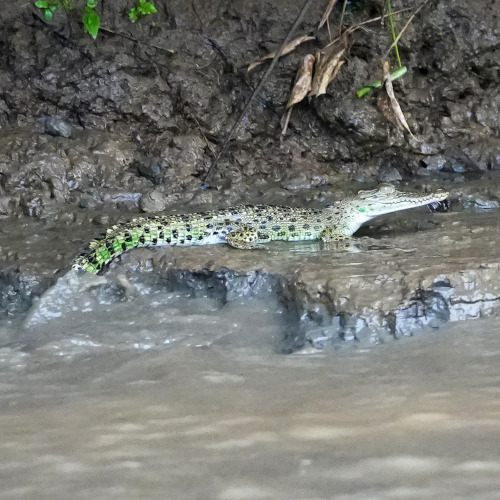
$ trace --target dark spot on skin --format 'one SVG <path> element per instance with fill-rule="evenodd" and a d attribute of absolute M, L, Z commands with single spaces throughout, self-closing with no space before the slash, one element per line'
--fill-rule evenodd
<path fill-rule="evenodd" d="M 106 243 L 106 247 L 108 251 L 112 253 L 114 250 L 113 243 L 111 241 L 107 241 Z"/>
<path fill-rule="evenodd" d="M 121 246 L 122 246 L 122 250 L 125 251 L 127 250 L 127 246 L 125 242 L 123 242 Z"/>
<path fill-rule="evenodd" d="M 303 227 L 305 229 L 309 229 L 310 227 L 310 225 L 308 224 L 304 224 Z"/>
<path fill-rule="evenodd" d="M 157 245 L 158 241 L 158 240 L 157 238 L 153 238 L 152 241 L 152 245 Z"/>
<path fill-rule="evenodd" d="M 295 222 L 298 220 L 296 218 L 292 218 L 291 217 L 290 222 Z"/>
<path fill-rule="evenodd" d="M 200 242 L 203 238 L 203 237 L 201 234 L 199 237 L 198 235 L 198 239 Z"/>
<path fill-rule="evenodd" d="M 185 240 L 183 239 L 182 238 L 179 242 L 180 244 L 184 244 Z"/>
<path fill-rule="evenodd" d="M 193 240 L 192 239 L 192 235 L 189 235 L 185 238 L 189 241 Z"/>
<path fill-rule="evenodd" d="M 207 224 L 207 229 L 212 229 L 213 228 L 213 224 Z"/>
<path fill-rule="evenodd" d="M 150 228 L 148 227 L 144 227 L 144 233 L 149 234 L 150 232 Z"/>
<path fill-rule="evenodd" d="M 167 244 L 170 244 L 171 242 L 171 238 L 167 238 L 166 240 Z"/>
<path fill-rule="evenodd" d="M 211 234 L 216 235 L 220 234 L 217 232 L 219 231 L 215 231 Z"/>
<path fill-rule="evenodd" d="M 277 225 L 274 226 L 273 225 L 271 229 L 275 231 L 277 231 L 281 229 L 281 226 Z"/>
<path fill-rule="evenodd" d="M 144 235 L 141 235 L 139 238 L 139 242 L 142 244 L 146 243 L 145 242 L 145 238 Z"/>
<path fill-rule="evenodd" d="M 178 237 L 178 231 L 174 229 L 173 231 L 172 229 L 172 238 L 177 239 Z"/>
<path fill-rule="evenodd" d="M 159 235 L 159 239 L 163 239 L 162 240 L 164 239 L 164 234 L 163 230 L 160 230 Z"/>
<path fill-rule="evenodd" d="M 295 226 L 293 225 L 291 225 L 288 227 L 289 231 L 293 231 L 295 230 Z"/>

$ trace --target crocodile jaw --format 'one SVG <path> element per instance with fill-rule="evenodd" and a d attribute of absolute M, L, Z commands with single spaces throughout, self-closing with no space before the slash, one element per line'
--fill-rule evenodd
<path fill-rule="evenodd" d="M 377 189 L 369 191 L 360 191 L 357 196 L 350 200 L 350 205 L 357 213 L 359 220 L 365 222 L 377 216 L 399 211 L 418 207 L 445 200 L 450 193 L 440 189 L 435 192 L 426 194 L 421 194 L 399 191 L 394 186 L 387 184 L 382 184 Z"/>

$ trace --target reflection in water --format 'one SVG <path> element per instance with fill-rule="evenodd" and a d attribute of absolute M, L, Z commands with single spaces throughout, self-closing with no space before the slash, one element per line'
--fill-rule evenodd
<path fill-rule="evenodd" d="M 0 458 L 1 498 L 108 499 L 180 498 L 185 499 L 331 499 L 442 498 L 491 499 L 500 489 L 500 326 L 492 320 L 455 324 L 447 329 L 381 345 L 357 347 L 352 343 L 336 352 L 282 356 L 274 348 L 287 324 L 278 305 L 268 301 L 249 300 L 224 304 L 215 298 L 190 299 L 153 289 L 144 289 L 136 296 L 90 288 L 63 313 L 44 323 L 32 322 L 26 331 L 4 324 L 0 352 Z"/>

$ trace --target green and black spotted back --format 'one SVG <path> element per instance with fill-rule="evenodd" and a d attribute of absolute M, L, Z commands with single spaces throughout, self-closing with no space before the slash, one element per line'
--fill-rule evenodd
<path fill-rule="evenodd" d="M 104 237 L 91 242 L 89 249 L 75 260 L 72 268 L 96 274 L 107 264 L 127 250 L 138 247 L 167 246 L 180 245 L 184 246 L 218 244 L 227 242 L 239 248 L 244 248 L 235 241 L 227 241 L 227 235 L 245 234 L 244 229 L 250 228 L 257 234 L 258 244 L 274 240 L 296 241 L 317 239 L 325 226 L 325 217 L 323 212 L 318 210 L 258 205 L 256 206 L 240 206 L 225 210 L 188 214 L 176 216 L 160 216 L 135 219 L 130 222 L 114 226 L 108 230 Z"/>

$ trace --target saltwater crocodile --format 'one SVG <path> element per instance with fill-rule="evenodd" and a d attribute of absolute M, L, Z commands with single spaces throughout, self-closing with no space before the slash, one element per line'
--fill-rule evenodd
<path fill-rule="evenodd" d="M 345 240 L 354 234 L 362 224 L 377 216 L 389 213 L 413 208 L 445 200 L 449 194 L 443 190 L 425 194 L 399 191 L 390 184 L 382 184 L 376 190 L 359 191 L 357 195 L 345 199 L 323 209 L 282 207 L 266 205 L 240 206 L 214 211 L 181 215 L 168 215 L 134 219 L 133 221 L 112 226 L 102 238 L 91 242 L 89 250 L 75 259 L 73 268 L 97 274 L 113 259 L 131 248 L 142 247 L 183 245 L 184 246 L 226 243 L 233 247 L 241 249 L 253 249 L 264 243 L 274 240 L 297 241 L 313 240 L 334 241 Z"/>

